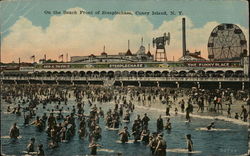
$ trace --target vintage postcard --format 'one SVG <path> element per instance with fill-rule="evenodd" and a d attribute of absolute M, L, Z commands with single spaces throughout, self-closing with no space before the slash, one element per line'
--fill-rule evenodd
<path fill-rule="evenodd" d="M 82 155 L 165 156 L 245 156 L 250 155 L 250 89 L 249 76 L 250 70 L 249 57 L 249 3 L 245 0 L 0 0 L 0 31 L 1 137 L 1 155 L 73 156 Z"/>

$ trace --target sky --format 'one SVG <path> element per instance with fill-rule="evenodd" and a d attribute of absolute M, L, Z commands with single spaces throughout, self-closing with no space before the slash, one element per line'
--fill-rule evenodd
<path fill-rule="evenodd" d="M 0 2 L 1 58 L 1 62 L 17 62 L 19 57 L 26 62 L 31 62 L 31 56 L 35 55 L 37 60 L 43 58 L 46 53 L 47 58 L 59 60 L 59 55 L 68 53 L 69 56 L 84 56 L 93 54 L 98 55 L 102 52 L 104 46 L 108 54 L 117 54 L 120 52 L 126 52 L 128 48 L 128 40 L 130 40 L 130 49 L 133 54 L 137 52 L 141 44 L 141 39 L 143 36 L 143 44 L 148 51 L 148 44 L 150 44 L 150 50 L 153 55 L 156 49 L 152 47 L 152 39 L 161 36 L 165 33 L 170 32 L 171 37 L 170 44 L 166 46 L 168 60 L 178 59 L 182 53 L 182 44 L 181 23 L 182 17 L 186 18 L 187 49 L 190 51 L 200 50 L 202 57 L 207 58 L 207 44 L 211 31 L 217 26 L 222 23 L 232 23 L 238 25 L 243 31 L 248 41 L 249 28 L 248 13 L 248 3 L 244 0 L 5 0 Z M 97 14 L 97 11 L 124 11 L 132 13 L 132 15 L 107 15 Z M 152 15 L 152 11 L 157 12 L 165 12 L 169 15 Z M 63 14 L 63 11 L 76 11 L 78 14 Z M 92 14 L 80 14 L 80 11 L 94 12 Z M 139 15 L 138 12 L 149 12 L 149 15 Z M 61 12 L 61 14 L 55 14 L 54 11 Z M 174 14 L 169 14 L 174 11 Z"/>

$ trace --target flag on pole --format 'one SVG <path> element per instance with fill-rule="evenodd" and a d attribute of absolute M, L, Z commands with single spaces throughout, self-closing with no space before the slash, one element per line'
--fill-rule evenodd
<path fill-rule="evenodd" d="M 59 57 L 59 60 L 60 58 L 62 63 L 63 61 L 63 55 L 62 53 Z"/>
<path fill-rule="evenodd" d="M 35 55 L 33 55 L 29 58 L 34 60 L 32 61 L 35 62 Z"/>
<path fill-rule="evenodd" d="M 33 55 L 29 58 L 32 59 L 36 58 L 35 57 L 35 55 Z"/>
<path fill-rule="evenodd" d="M 62 53 L 59 57 L 60 58 L 58 59 L 63 58 L 63 54 Z"/>

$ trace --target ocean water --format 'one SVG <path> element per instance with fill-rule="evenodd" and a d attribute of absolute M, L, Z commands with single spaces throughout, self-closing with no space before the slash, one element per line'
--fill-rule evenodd
<path fill-rule="evenodd" d="M 238 124 L 221 120 L 214 120 L 211 118 L 206 118 L 192 117 L 192 123 L 185 123 L 185 116 L 178 114 L 177 116 L 171 113 L 171 117 L 172 128 L 171 132 L 164 131 L 164 138 L 167 142 L 167 155 L 170 156 L 201 156 L 208 155 L 215 156 L 242 155 L 247 153 L 248 147 L 248 130 L 246 125 Z M 35 136 L 37 144 L 43 143 L 46 156 L 47 155 L 65 156 L 74 155 L 86 155 L 90 153 L 88 148 L 89 142 L 87 138 L 84 140 L 80 140 L 77 133 L 79 122 L 76 118 L 77 131 L 75 135 L 68 143 L 59 143 L 59 147 L 51 150 L 48 146 L 50 140 L 45 132 L 39 132 L 33 125 L 27 126 L 23 126 L 23 114 L 19 117 L 14 114 L 8 114 L 6 111 L 8 104 L 2 101 L 1 110 L 1 133 L 2 153 L 8 155 L 23 155 L 30 138 Z M 100 119 L 100 123 L 102 130 L 102 138 L 98 143 L 102 145 L 97 153 L 101 155 L 114 155 L 121 153 L 124 155 L 151 155 L 150 148 L 142 143 L 132 143 L 133 136 L 130 137 L 130 142 L 126 144 L 122 144 L 118 143 L 119 138 L 118 131 L 111 131 L 106 129 L 104 119 Z M 139 114 L 142 118 L 145 112 L 147 113 L 151 120 L 149 122 L 149 129 L 152 133 L 156 131 L 156 119 L 162 114 L 165 124 L 166 120 L 164 110 L 151 109 L 142 107 L 136 107 L 134 112 L 131 116 L 132 121 Z M 14 122 L 16 122 L 20 130 L 21 138 L 14 142 L 8 138 L 9 130 Z M 194 153 L 188 153 L 186 149 L 186 144 L 185 135 L 187 134 L 191 134 L 194 145 Z M 50 113 L 46 110 L 54 108 L 55 103 L 47 105 L 45 111 L 40 104 L 38 107 L 37 114 L 41 117 L 44 111 L 48 114 Z M 96 103 L 97 107 L 101 106 L 105 113 L 109 108 L 114 109 L 114 103 Z M 215 121 L 216 129 L 212 131 L 206 131 L 204 128 L 213 121 Z M 69 99 L 68 105 L 60 104 L 65 108 L 69 106 L 70 110 L 75 103 L 74 99 Z M 129 124 L 122 123 L 121 129 L 125 125 L 129 127 L 129 132 L 131 133 L 132 122 L 128 123 Z M 85 114 L 89 114 L 89 108 L 88 104 L 85 104 Z M 70 114 L 70 111 L 64 111 L 63 115 Z M 11 104 L 10 107 L 14 107 L 14 104 Z"/>

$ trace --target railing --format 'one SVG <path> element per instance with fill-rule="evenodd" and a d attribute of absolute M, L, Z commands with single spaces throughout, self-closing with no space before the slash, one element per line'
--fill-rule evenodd
<path fill-rule="evenodd" d="M 109 80 L 104 80 L 104 85 L 107 86 L 113 86 L 116 80 L 114 79 L 107 79 Z"/>
<path fill-rule="evenodd" d="M 0 78 L 2 79 L 0 80 L 37 80 L 42 81 L 47 80 L 60 81 L 110 81 L 108 80 L 117 81 L 232 81 L 239 82 L 243 81 L 245 82 L 250 80 L 249 78 L 245 77 L 226 77 L 228 78 L 222 77 L 117 77 L 113 78 L 103 77 L 17 77 L 9 76 L 5 76 Z"/>

